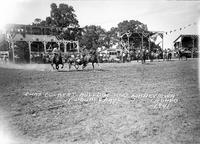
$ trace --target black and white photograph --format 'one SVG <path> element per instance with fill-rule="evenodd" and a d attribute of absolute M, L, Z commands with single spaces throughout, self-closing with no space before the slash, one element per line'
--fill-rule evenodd
<path fill-rule="evenodd" d="M 200 63 L 199 59 L 200 7 L 200 0 L 1 0 L 0 17 L 0 144 L 200 144 L 200 98 L 199 73 Z"/>

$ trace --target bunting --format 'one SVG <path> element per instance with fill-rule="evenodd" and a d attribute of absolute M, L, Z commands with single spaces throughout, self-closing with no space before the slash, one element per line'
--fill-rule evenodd
<path fill-rule="evenodd" d="M 188 24 L 188 25 L 177 29 L 171 30 L 170 31 L 163 33 L 166 35 L 172 34 L 174 32 L 182 31 L 182 30 L 195 25 L 198 23 L 196 22 L 192 22 L 194 23 Z"/>

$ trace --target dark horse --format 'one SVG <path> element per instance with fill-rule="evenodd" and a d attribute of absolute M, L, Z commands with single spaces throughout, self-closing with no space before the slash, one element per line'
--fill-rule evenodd
<path fill-rule="evenodd" d="M 143 65 L 146 61 L 148 52 L 147 54 L 147 52 L 144 48 L 141 52 L 141 60 Z"/>
<path fill-rule="evenodd" d="M 170 59 L 171 61 L 172 55 L 172 53 L 170 52 L 168 52 L 167 57 L 168 62 Z"/>
<path fill-rule="evenodd" d="M 51 65 L 53 68 L 54 70 L 56 68 L 58 70 L 59 70 L 59 66 L 61 63 L 62 67 L 61 67 L 63 70 L 64 64 L 62 59 L 61 52 L 60 54 L 56 54 L 52 57 L 51 61 Z M 54 67 L 53 65 L 55 64 L 55 68 Z"/>
<path fill-rule="evenodd" d="M 94 66 L 95 62 L 98 66 L 99 67 L 100 67 L 99 62 L 99 57 L 96 51 L 94 51 L 89 54 L 84 55 L 82 59 L 82 61 L 80 61 L 80 64 L 83 64 L 82 70 L 83 69 L 87 66 L 88 63 L 92 63 L 93 70 L 94 70 Z"/>
<path fill-rule="evenodd" d="M 187 51 L 183 50 L 184 51 L 178 50 L 177 53 L 180 61 L 181 60 L 182 60 L 184 56 L 186 61 L 188 56 L 188 53 L 185 52 Z"/>

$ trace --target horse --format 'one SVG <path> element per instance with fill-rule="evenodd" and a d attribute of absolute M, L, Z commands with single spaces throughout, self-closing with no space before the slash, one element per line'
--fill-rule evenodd
<path fill-rule="evenodd" d="M 186 61 L 188 56 L 188 55 L 185 50 L 181 50 L 183 51 L 179 50 L 178 49 L 177 54 L 179 58 L 179 60 L 182 60 L 184 56 Z"/>
<path fill-rule="evenodd" d="M 96 51 L 91 52 L 90 54 L 86 54 L 85 57 L 84 55 L 82 61 L 80 61 L 80 64 L 83 64 L 82 69 L 84 69 L 87 65 L 88 63 L 92 63 L 93 71 L 94 69 L 94 63 L 96 63 L 100 69 L 99 61 L 99 57 Z"/>
<path fill-rule="evenodd" d="M 155 54 L 152 50 L 150 53 L 149 51 L 149 56 L 150 62 L 153 62 L 154 57 L 155 59 Z"/>
<path fill-rule="evenodd" d="M 137 50 L 136 55 L 137 62 L 139 62 L 139 61 L 141 57 L 140 51 L 138 51 Z"/>
<path fill-rule="evenodd" d="M 64 67 L 64 63 L 62 58 L 61 53 L 57 54 L 56 53 L 53 57 L 52 55 L 51 61 L 51 65 L 53 68 L 54 70 L 56 68 L 58 71 L 59 69 L 59 65 L 61 64 L 62 65 L 61 69 L 65 68 Z M 53 65 L 55 64 L 55 68 L 54 67 Z"/>
<path fill-rule="evenodd" d="M 147 54 L 147 52 L 144 48 L 141 52 L 141 60 L 143 65 L 146 61 L 148 52 Z"/>
<path fill-rule="evenodd" d="M 172 56 L 172 54 L 173 53 L 169 52 L 167 54 L 167 59 L 168 61 L 171 60 Z"/>
<path fill-rule="evenodd" d="M 163 51 L 163 61 L 167 60 L 167 51 Z"/>

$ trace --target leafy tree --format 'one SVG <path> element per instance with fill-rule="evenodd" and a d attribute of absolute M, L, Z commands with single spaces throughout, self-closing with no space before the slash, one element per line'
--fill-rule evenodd
<path fill-rule="evenodd" d="M 54 3 L 52 3 L 51 6 L 51 14 L 50 19 L 51 17 L 51 22 L 52 26 L 62 27 L 62 28 L 71 26 L 74 27 L 79 27 L 78 21 L 76 17 L 78 16 L 75 15 L 75 11 L 73 7 L 66 4 L 61 3 L 57 8 L 57 5 Z"/>
<path fill-rule="evenodd" d="M 4 34 L 0 34 L 0 51 L 8 51 L 9 49 L 9 44 L 7 40 L 6 39 L 6 35 Z"/>
<path fill-rule="evenodd" d="M 83 29 L 83 33 L 82 37 L 80 41 L 80 46 L 83 46 L 81 47 L 85 46 L 88 50 L 91 49 L 96 49 L 101 46 L 103 45 L 104 37 L 106 33 L 106 31 L 99 26 L 91 25 L 89 26 L 85 26 Z"/>
<path fill-rule="evenodd" d="M 131 33 L 136 32 L 147 32 L 148 30 L 147 25 L 144 24 L 139 21 L 135 20 L 129 20 L 131 21 L 126 20 L 124 21 L 119 23 L 118 26 L 118 31 L 122 34 L 128 32 L 133 32 Z"/>
<path fill-rule="evenodd" d="M 119 32 L 118 28 L 114 27 L 112 27 L 106 34 L 105 43 L 108 44 L 106 45 L 110 47 L 111 46 L 116 44 L 120 41 Z"/>
<path fill-rule="evenodd" d="M 127 37 L 129 36 L 125 35 L 121 38 L 127 43 L 128 43 L 128 40 L 130 45 L 133 49 L 136 48 L 141 47 L 142 35 L 142 33 L 145 33 L 149 35 L 143 36 L 143 46 L 147 48 L 148 48 L 149 44 L 148 39 L 149 36 L 153 35 L 153 33 L 149 31 L 148 30 L 147 25 L 146 25 L 141 22 L 137 20 L 129 20 L 131 21 L 126 20 L 124 21 L 119 23 L 117 29 L 117 30 L 120 34 L 121 35 L 126 34 L 124 33 L 129 33 L 131 34 L 129 38 Z"/>
<path fill-rule="evenodd" d="M 57 6 L 55 3 L 52 3 L 50 6 L 51 10 L 50 12 L 50 16 L 46 17 L 46 19 L 44 20 L 40 20 L 42 19 L 37 18 L 34 20 L 33 25 L 44 26 L 57 27 L 61 28 L 62 32 L 61 30 L 58 34 L 61 38 L 69 40 L 75 40 L 76 38 L 80 38 L 81 29 L 79 28 L 78 19 L 77 21 L 77 16 L 75 15 L 75 11 L 73 7 L 62 3 Z"/>
<path fill-rule="evenodd" d="M 31 24 L 36 25 L 42 25 L 40 24 L 42 20 L 39 18 L 35 18 L 34 22 Z"/>

